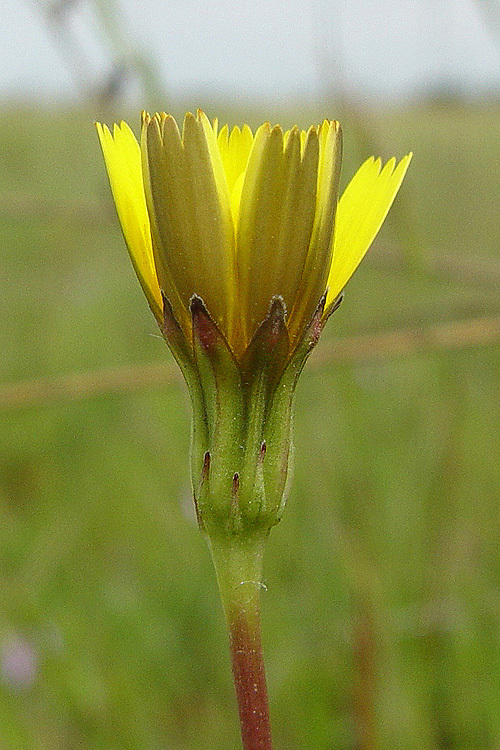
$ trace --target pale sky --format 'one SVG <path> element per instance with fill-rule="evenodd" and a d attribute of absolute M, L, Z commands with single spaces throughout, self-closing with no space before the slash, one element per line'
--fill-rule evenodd
<path fill-rule="evenodd" d="M 264 96 L 269 97 L 321 92 L 324 85 L 323 64 L 327 60 L 334 80 L 336 67 L 340 64 L 346 84 L 352 92 L 393 99 L 445 81 L 472 92 L 485 88 L 500 88 L 500 43 L 481 13 L 481 3 L 500 3 L 500 0 L 330 0 L 146 0 L 116 0 L 121 10 L 124 39 L 153 56 L 167 91 L 174 95 L 202 89 L 242 97 Z M 75 86 L 39 9 L 43 0 L 0 0 L 1 37 L 0 96 L 29 94 L 55 96 L 75 93 Z M 110 65 L 110 55 L 91 0 L 79 0 L 69 14 L 73 30 L 90 62 L 90 77 L 98 81 Z"/>

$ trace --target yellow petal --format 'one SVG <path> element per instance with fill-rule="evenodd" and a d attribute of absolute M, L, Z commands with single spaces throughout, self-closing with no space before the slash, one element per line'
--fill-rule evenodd
<path fill-rule="evenodd" d="M 402 182 L 412 157 L 411 152 L 395 166 L 395 159 L 391 159 L 381 171 L 381 162 L 372 157 L 363 164 L 350 182 L 340 200 L 337 211 L 334 242 L 334 249 L 328 282 L 329 287 L 326 308 L 334 301 L 356 269 L 376 236 L 390 208 Z"/>
<path fill-rule="evenodd" d="M 143 111 L 141 118 L 142 122 L 140 143 L 143 183 L 150 223 L 150 228 L 156 271 L 160 288 L 168 299 L 175 318 L 189 338 L 191 327 L 190 316 L 181 299 L 168 264 L 164 263 L 164 257 L 160 251 L 161 241 L 155 216 L 154 205 L 151 189 L 151 183 L 147 147 L 148 131 L 151 121 L 150 115 Z"/>
<path fill-rule="evenodd" d="M 305 146 L 309 131 L 301 130 L 300 134 L 301 144 L 301 153 L 305 152 L 304 151 Z"/>
<path fill-rule="evenodd" d="M 202 298 L 215 320 L 227 332 L 231 314 L 231 297 L 234 286 L 234 232 L 227 190 L 216 147 L 210 139 L 215 138 L 211 125 L 202 118 L 187 114 L 185 120 L 182 141 L 174 119 L 169 116 L 155 116 L 147 128 L 147 150 L 154 215 L 160 241 L 156 262 L 160 281 L 170 273 L 184 306 L 187 311 L 191 295 L 196 294 Z"/>
<path fill-rule="evenodd" d="M 338 122 L 325 120 L 320 128 L 319 140 L 320 148 L 317 189 L 317 206 L 312 238 L 311 239 L 311 261 L 315 267 L 321 269 L 326 277 L 330 263 L 331 247 L 331 240 L 333 233 L 342 155 L 342 132 Z"/>
<path fill-rule="evenodd" d="M 151 307 L 157 319 L 161 319 L 162 304 L 159 286 L 154 263 L 149 219 L 143 185 L 140 148 L 129 126 L 123 122 L 119 125 L 115 125 L 113 136 L 106 125 L 95 123 L 104 157 L 114 201 L 124 236 L 134 268 Z"/>
<path fill-rule="evenodd" d="M 245 175 L 245 172 L 242 172 L 234 184 L 230 197 L 231 209 L 235 228 L 238 228 L 239 219 L 241 198 Z"/>
<path fill-rule="evenodd" d="M 279 125 L 271 129 L 268 124 L 257 131 L 246 171 L 241 198 L 237 239 L 237 260 L 246 340 L 250 339 L 256 328 L 264 320 L 273 296 L 281 296 L 289 313 L 294 307 L 308 253 L 315 216 L 319 147 L 317 130 L 312 127 L 302 152 L 300 131 L 295 127 L 284 135 Z"/>
<path fill-rule="evenodd" d="M 217 138 L 218 147 L 221 157 L 227 181 L 229 193 L 232 194 L 236 183 L 240 179 L 242 174 L 245 172 L 253 142 L 253 135 L 249 125 L 244 125 L 242 129 L 238 127 L 234 127 L 230 134 L 227 124 L 221 130 Z"/>
<path fill-rule="evenodd" d="M 183 153 L 180 135 L 173 118 L 156 115 L 146 121 L 141 136 L 141 146 L 143 150 L 143 171 L 146 196 L 151 217 L 152 234 L 155 240 L 153 250 L 159 283 L 175 310 L 175 303 L 170 297 L 171 288 L 175 288 L 182 299 L 182 309 L 186 309 L 184 289 L 178 288 L 174 281 L 179 264 L 177 248 L 174 244 L 174 239 L 170 239 L 169 213 L 176 211 L 175 196 L 168 195 L 168 185 L 176 179 L 181 180 L 183 175 Z M 170 156 L 167 167 L 164 164 L 163 144 L 166 131 L 168 133 Z M 170 246 L 169 252 L 165 252 L 164 247 Z"/>
<path fill-rule="evenodd" d="M 296 147 L 301 156 L 299 165 L 289 179 L 284 193 L 281 220 L 280 242 L 277 247 L 276 287 L 284 289 L 281 293 L 287 306 L 290 335 L 293 339 L 301 326 L 301 312 L 306 301 L 302 295 L 302 286 L 310 253 L 311 239 L 314 225 L 317 201 L 317 178 L 320 150 L 317 128 L 311 127 L 302 146 L 302 135 L 297 131 L 290 135 L 287 150 L 295 142 Z"/>
<path fill-rule="evenodd" d="M 293 334 L 298 333 L 308 324 L 326 287 L 331 260 L 333 234 L 342 152 L 342 133 L 338 122 L 325 120 L 319 128 L 319 159 L 315 173 L 316 184 L 316 207 L 309 248 L 306 261 L 304 265 L 302 278 L 297 294 L 297 302 L 291 316 L 290 325 Z"/>
<path fill-rule="evenodd" d="M 264 219 L 268 208 L 261 205 L 262 182 L 266 175 L 265 163 L 272 160 L 270 155 L 273 150 L 274 140 L 271 144 L 271 128 L 269 123 L 265 123 L 257 129 L 254 139 L 243 181 L 239 209 L 239 217 L 237 225 L 236 245 L 238 280 L 243 329 L 242 334 L 244 340 L 248 343 L 255 327 L 255 315 L 251 316 L 252 320 L 249 319 L 249 308 L 252 303 L 251 297 L 252 289 L 251 279 L 255 263 L 255 252 L 259 252 L 259 259 L 263 259 L 260 238 L 255 235 L 254 228 L 259 219 Z"/>
<path fill-rule="evenodd" d="M 272 128 L 267 124 L 257 131 L 248 164 L 242 190 L 237 238 L 237 259 L 246 341 L 250 339 L 257 327 L 264 319 L 274 296 L 281 296 L 289 311 L 293 306 L 307 255 L 314 218 L 318 153 L 317 136 L 312 138 L 305 159 L 301 159 L 300 133 L 296 128 L 289 132 L 285 147 L 283 132 L 279 126 Z"/>
<path fill-rule="evenodd" d="M 319 156 L 319 146 L 317 129 L 311 128 L 303 149 L 301 145 L 301 133 L 297 130 L 292 130 L 285 151 L 285 166 L 290 174 L 285 173 L 285 183 L 282 204 L 280 234 L 276 249 L 276 283 L 282 285 L 282 294 L 290 314 L 295 302 L 307 260 L 314 223 L 317 198 L 317 175 Z M 296 152 L 296 160 L 287 159 L 289 151 L 294 158 Z"/>
<path fill-rule="evenodd" d="M 228 185 L 223 163 L 219 149 L 216 131 L 217 125 L 217 121 L 214 122 L 214 126 L 211 125 L 207 117 L 203 111 L 198 110 L 197 117 L 197 122 L 201 125 L 207 144 L 213 171 L 215 186 L 218 191 L 221 209 L 228 233 L 231 221 L 230 200 L 230 194 L 231 190 Z"/>

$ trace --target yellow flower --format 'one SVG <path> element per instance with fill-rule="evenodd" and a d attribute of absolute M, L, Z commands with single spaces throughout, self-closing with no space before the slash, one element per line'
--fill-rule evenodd
<path fill-rule="evenodd" d="M 262 124 L 254 134 L 248 126 L 220 129 L 201 112 L 185 115 L 182 136 L 173 117 L 162 113 L 151 117 L 143 113 L 140 145 L 126 123 L 115 125 L 112 134 L 105 125 L 96 124 L 120 222 L 136 273 L 159 324 L 163 321 L 162 292 L 187 340 L 191 340 L 190 300 L 199 296 L 239 361 L 276 298 L 283 299 L 292 351 L 299 342 L 325 292 L 324 319 L 376 236 L 400 186 L 411 158 L 411 153 L 398 163 L 392 158 L 383 168 L 379 159 L 370 158 L 361 166 L 338 202 L 338 187 L 341 157 L 341 130 L 337 121 L 326 121 L 303 132 L 295 127 L 284 133 L 279 125 Z"/>
<path fill-rule="evenodd" d="M 124 121 L 110 132 L 106 125 L 96 124 L 122 229 L 136 273 L 163 334 L 187 381 L 193 408 L 191 467 L 193 490 L 200 525 L 213 541 L 265 535 L 281 516 L 286 499 L 292 439 L 292 403 L 298 376 L 339 296 L 379 230 L 406 173 L 411 153 L 397 164 L 393 158 L 385 166 L 371 157 L 361 166 L 338 201 L 338 189 L 341 158 L 341 130 L 337 121 L 327 121 L 303 131 L 264 124 L 253 133 L 249 127 L 220 128 L 201 112 L 185 115 L 182 136 L 172 116 L 143 114 L 140 143 Z"/>

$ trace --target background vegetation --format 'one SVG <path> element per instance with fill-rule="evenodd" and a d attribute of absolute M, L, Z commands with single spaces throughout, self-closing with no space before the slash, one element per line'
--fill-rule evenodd
<path fill-rule="evenodd" d="M 386 157 L 413 149 L 416 155 L 391 222 L 351 284 L 303 376 L 297 395 L 295 476 L 285 518 L 272 534 L 266 560 L 267 593 L 263 597 L 264 636 L 276 747 L 309 750 L 497 750 L 500 746 L 500 439 L 499 171 L 491 165 L 500 150 L 499 105 L 466 106 L 451 102 L 371 114 L 368 129 L 376 145 L 361 142 L 366 115 L 345 110 L 346 178 L 373 149 Z M 0 113 L 0 378 L 6 385 L 0 388 L 0 746 L 10 750 L 186 750 L 240 746 L 224 625 L 207 547 L 194 522 L 188 478 L 189 406 L 183 385 L 170 371 L 147 366 L 170 361 L 132 272 L 118 228 L 92 123 L 95 110 L 58 111 L 13 107 Z M 236 112 L 204 101 L 207 111 L 236 124 L 244 115 L 255 125 L 263 116 L 305 126 L 330 112 L 328 99 L 317 108 Z M 91 381 L 72 377 L 74 373 L 98 373 Z"/>

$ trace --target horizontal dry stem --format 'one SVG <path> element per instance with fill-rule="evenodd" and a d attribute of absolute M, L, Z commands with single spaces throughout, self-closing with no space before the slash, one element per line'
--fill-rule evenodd
<path fill-rule="evenodd" d="M 377 360 L 421 352 L 491 345 L 500 343 L 500 315 L 465 320 L 349 337 L 322 343 L 311 357 L 309 369 L 319 368 L 334 362 L 349 362 Z M 78 400 L 110 393 L 124 393 L 159 388 L 182 381 L 182 376 L 173 363 L 151 363 L 92 372 L 66 375 L 53 379 L 37 379 L 0 385 L 0 411 L 37 405 L 53 401 Z"/>

